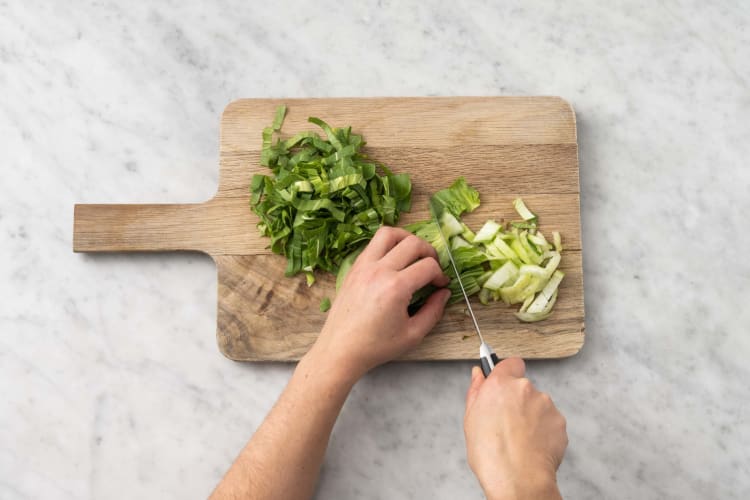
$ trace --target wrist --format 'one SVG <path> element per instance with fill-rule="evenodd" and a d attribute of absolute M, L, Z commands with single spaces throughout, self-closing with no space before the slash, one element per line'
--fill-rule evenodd
<path fill-rule="evenodd" d="M 484 480 L 480 479 L 480 483 L 488 500 L 556 500 L 562 498 L 559 492 L 556 480 L 556 475 L 547 473 L 531 473 L 527 470 L 516 473 L 504 480 L 496 476 L 488 480 Z"/>
<path fill-rule="evenodd" d="M 303 357 L 300 361 L 298 367 L 304 369 L 306 373 L 314 375 L 323 379 L 336 386 L 350 389 L 361 378 L 362 374 L 360 373 L 343 360 L 336 357 L 334 353 L 322 346 L 316 343 Z"/>

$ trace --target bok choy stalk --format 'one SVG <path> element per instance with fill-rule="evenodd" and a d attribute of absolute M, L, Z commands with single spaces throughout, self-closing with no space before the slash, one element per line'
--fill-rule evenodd
<path fill-rule="evenodd" d="M 480 301 L 486 305 L 491 301 L 501 300 L 508 304 L 522 304 L 516 315 L 519 320 L 526 322 L 541 321 L 549 316 L 558 296 L 558 288 L 565 274 L 558 269 L 561 260 L 562 244 L 559 233 L 553 232 L 553 244 L 549 243 L 538 228 L 538 218 L 519 197 L 514 202 L 514 207 L 523 221 L 513 221 L 507 226 L 492 220 L 487 221 L 476 234 L 460 220 L 462 214 L 474 210 L 479 204 L 479 196 L 476 190 L 467 185 L 463 178 L 459 178 L 452 186 L 433 195 L 430 202 L 447 241 L 442 237 L 435 221 L 422 221 L 410 225 L 405 228 L 428 242 L 436 249 L 443 272 L 450 277 L 455 279 L 455 274 L 450 263 L 446 245 L 450 246 L 462 282 L 468 295 L 479 294 Z M 426 287 L 415 294 L 412 300 L 412 308 L 419 307 L 434 289 Z M 463 299 L 458 280 L 452 279 L 450 284 L 451 296 L 449 304 Z"/>
<path fill-rule="evenodd" d="M 488 259 L 480 249 L 459 235 L 471 230 L 458 219 L 463 213 L 472 211 L 480 205 L 479 193 L 467 184 L 464 178 L 460 177 L 450 187 L 437 192 L 431 198 L 430 203 L 435 216 L 439 221 L 443 231 L 442 235 L 436 221 L 431 220 L 418 222 L 406 226 L 405 229 L 428 242 L 436 249 L 441 267 L 446 275 L 452 279 L 449 285 L 451 292 L 450 304 L 462 299 L 462 294 L 451 265 L 446 245 L 456 242 L 453 255 L 467 294 L 472 295 L 480 291 L 481 284 L 479 280 L 485 272 L 483 265 Z M 416 300 L 427 299 L 422 293 Z"/>

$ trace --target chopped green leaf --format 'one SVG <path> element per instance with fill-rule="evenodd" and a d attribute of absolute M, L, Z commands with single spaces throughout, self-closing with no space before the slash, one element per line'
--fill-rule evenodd
<path fill-rule="evenodd" d="M 450 188 L 437 192 L 430 200 L 430 211 L 440 222 L 441 233 L 435 221 L 422 221 L 410 225 L 405 228 L 429 242 L 436 250 L 443 272 L 452 278 L 448 287 L 452 292 L 449 304 L 464 299 L 448 254 L 449 247 L 468 296 L 478 294 L 480 303 L 487 305 L 492 300 L 502 300 L 508 304 L 522 304 L 516 315 L 519 320 L 526 322 L 540 321 L 548 317 L 557 298 L 559 284 L 564 275 L 558 268 L 561 260 L 561 246 L 559 233 L 553 232 L 554 248 L 538 229 L 536 215 L 532 213 L 520 198 L 514 200 L 514 207 L 525 221 L 511 222 L 509 231 L 500 224 L 489 219 L 476 235 L 459 218 L 464 212 L 473 210 L 478 205 L 479 195 L 460 178 Z M 435 288 L 425 287 L 413 296 L 412 305 L 421 304 Z"/>
<path fill-rule="evenodd" d="M 281 127 L 286 114 L 287 109 L 285 105 L 281 105 L 277 107 L 272 125 L 272 129 L 277 132 Z"/>
<path fill-rule="evenodd" d="M 482 243 L 492 241 L 501 228 L 500 224 L 492 220 L 488 220 L 480 230 L 476 234 L 474 241 L 476 243 Z"/>
<path fill-rule="evenodd" d="M 465 212 L 471 212 L 479 206 L 480 202 L 479 193 L 468 185 L 463 177 L 459 177 L 449 188 L 439 191 L 432 196 L 430 202 L 430 207 L 433 211 L 435 215 L 439 220 L 445 210 L 451 213 L 454 217 L 458 218 Z"/>
<path fill-rule="evenodd" d="M 558 252 L 562 252 L 563 247 L 562 246 L 561 236 L 560 233 L 556 231 L 552 233 L 553 237 L 553 241 L 555 249 Z"/>
<path fill-rule="evenodd" d="M 321 312 L 326 312 L 330 309 L 331 305 L 331 303 L 330 298 L 326 297 L 322 299 L 322 300 L 319 308 Z"/>
<path fill-rule="evenodd" d="M 353 265 L 356 259 L 366 246 L 363 244 L 358 248 L 348 254 L 343 260 L 341 264 L 337 273 L 336 286 L 336 292 L 340 289 L 346 276 Z"/>
<path fill-rule="evenodd" d="M 537 216 L 530 211 L 525 204 L 521 198 L 516 198 L 513 203 L 514 207 L 518 213 L 525 221 L 536 220 Z"/>
<path fill-rule="evenodd" d="M 484 283 L 483 287 L 495 292 L 508 283 L 515 281 L 519 273 L 518 269 L 512 262 L 508 261 L 501 267 L 495 271 L 488 280 Z"/>
<path fill-rule="evenodd" d="M 458 220 L 451 213 L 446 211 L 442 215 L 440 220 L 441 226 L 443 233 L 446 237 L 451 237 L 463 233 L 463 228 Z"/>
<path fill-rule="evenodd" d="M 401 212 L 409 210 L 411 205 L 411 180 L 407 174 L 395 174 L 387 167 L 370 160 L 361 150 L 365 143 L 361 135 L 352 133 L 351 127 L 335 128 L 318 118 L 310 117 L 309 122 L 318 125 L 325 135 L 325 140 L 315 131 L 303 131 L 289 138 L 278 137 L 286 114 L 286 105 L 277 108 L 271 125 L 262 131 L 261 165 L 270 168 L 270 175 L 254 174 L 250 186 L 250 202 L 252 211 L 259 216 L 258 228 L 262 236 L 270 238 L 270 250 L 287 257 L 286 276 L 292 276 L 304 271 L 309 286 L 315 281 L 314 272 L 318 268 L 335 274 L 344 260 L 352 251 L 362 248 L 380 226 L 397 224 Z"/>

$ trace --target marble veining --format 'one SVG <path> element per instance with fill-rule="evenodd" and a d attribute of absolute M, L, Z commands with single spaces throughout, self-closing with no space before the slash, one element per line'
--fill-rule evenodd
<path fill-rule="evenodd" d="M 530 363 L 529 376 L 554 399 L 568 418 L 570 447 L 558 477 L 567 499 L 750 498 L 750 368 L 750 312 L 744 296 L 750 285 L 748 214 L 750 210 L 750 8 L 741 1 L 594 2 L 378 2 L 367 5 L 287 2 L 54 2 L 10 0 L 0 4 L 0 327 L 0 498 L 193 498 L 206 496 L 273 403 L 291 373 L 289 364 L 236 364 L 221 357 L 214 340 L 216 277 L 212 260 L 200 255 L 75 255 L 70 251 L 74 202 L 189 202 L 209 199 L 217 186 L 218 117 L 226 103 L 241 96 L 560 95 L 574 105 L 578 120 L 586 302 L 587 345 L 574 359 Z M 469 363 L 428 363 L 385 366 L 358 383 L 336 426 L 318 490 L 318 498 L 477 498 L 482 495 L 466 464 L 461 424 Z"/>

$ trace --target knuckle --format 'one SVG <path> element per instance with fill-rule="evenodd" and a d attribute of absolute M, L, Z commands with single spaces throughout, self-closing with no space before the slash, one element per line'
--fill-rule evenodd
<path fill-rule="evenodd" d="M 531 394 L 534 390 L 533 384 L 528 378 L 524 377 L 519 378 L 517 383 L 520 391 L 524 394 Z"/>
<path fill-rule="evenodd" d="M 408 242 L 410 248 L 417 254 L 423 254 L 426 250 L 425 246 L 429 246 L 429 244 L 420 238 L 414 235 L 409 235 L 406 239 Z"/>
<path fill-rule="evenodd" d="M 424 240 L 421 240 L 422 242 L 425 246 L 427 254 L 432 257 L 436 259 L 437 259 L 438 256 L 437 251 L 430 243 Z"/>
<path fill-rule="evenodd" d="M 421 238 L 417 236 L 412 234 L 410 237 L 414 241 L 415 245 L 419 246 L 420 248 L 427 249 L 431 249 L 432 247 L 428 242 Z"/>
<path fill-rule="evenodd" d="M 560 431 L 560 437 L 563 444 L 563 447 L 567 447 L 569 441 L 569 437 L 565 426 L 559 427 Z"/>
<path fill-rule="evenodd" d="M 423 332 L 421 328 L 416 326 L 412 326 L 407 331 L 407 348 L 411 348 L 415 347 L 423 336 Z"/>
<path fill-rule="evenodd" d="M 388 284 L 392 284 L 395 279 L 397 279 L 398 275 L 387 267 L 383 265 L 379 265 L 376 272 L 375 276 L 373 276 L 373 279 L 377 279 L 380 282 Z"/>
<path fill-rule="evenodd" d="M 384 240 L 390 239 L 393 234 L 393 228 L 389 227 L 390 226 L 382 226 L 377 230 L 378 231 L 374 234 Z"/>
<path fill-rule="evenodd" d="M 404 238 L 406 242 L 407 243 L 413 246 L 418 246 L 422 240 L 415 235 L 414 234 L 410 234 Z"/>
<path fill-rule="evenodd" d="M 387 280 L 388 287 L 396 290 L 408 288 L 408 280 L 404 277 L 402 273 L 389 273 Z"/>
<path fill-rule="evenodd" d="M 360 279 L 359 277 L 363 274 L 367 272 L 367 266 L 361 263 L 359 265 L 355 263 L 347 274 L 345 278 L 345 282 L 355 281 Z"/>
<path fill-rule="evenodd" d="M 489 382 L 496 390 L 500 390 L 504 388 L 509 389 L 507 382 L 503 377 L 499 377 L 495 376 L 496 377 L 487 377 L 485 384 Z"/>
<path fill-rule="evenodd" d="M 387 269 L 385 269 L 381 266 L 370 266 L 364 274 L 363 279 L 371 283 L 378 283 L 389 284 L 388 279 L 390 274 Z"/>
<path fill-rule="evenodd" d="M 376 231 L 376 235 L 378 235 L 383 238 L 387 238 L 393 234 L 393 228 L 389 226 L 382 226 Z"/>
<path fill-rule="evenodd" d="M 430 269 L 433 273 L 437 275 L 441 275 L 442 273 L 442 269 L 436 259 L 432 258 L 428 258 L 427 260 L 431 269 Z"/>
<path fill-rule="evenodd" d="M 354 264 L 351 269 L 349 273 L 355 272 L 363 274 L 372 274 L 378 271 L 379 267 L 377 262 L 362 261 L 361 265 Z"/>
<path fill-rule="evenodd" d="M 394 286 L 399 288 L 404 287 L 408 285 L 408 281 L 406 277 L 405 277 L 403 273 L 398 272 L 396 273 L 392 273 L 390 279 L 390 283 Z"/>
<path fill-rule="evenodd" d="M 425 277 L 430 277 L 442 272 L 442 271 L 437 263 L 434 259 L 427 257 L 423 257 L 417 261 L 417 265 L 421 275 Z"/>
<path fill-rule="evenodd" d="M 353 274 L 357 273 L 361 273 L 363 269 L 367 269 L 369 263 L 365 260 L 358 257 L 353 263 L 347 276 Z"/>
<path fill-rule="evenodd" d="M 425 255 L 431 258 L 437 262 L 437 258 L 438 258 L 437 252 L 433 246 L 429 243 L 425 241 L 421 240 L 424 247 L 424 249 Z"/>

